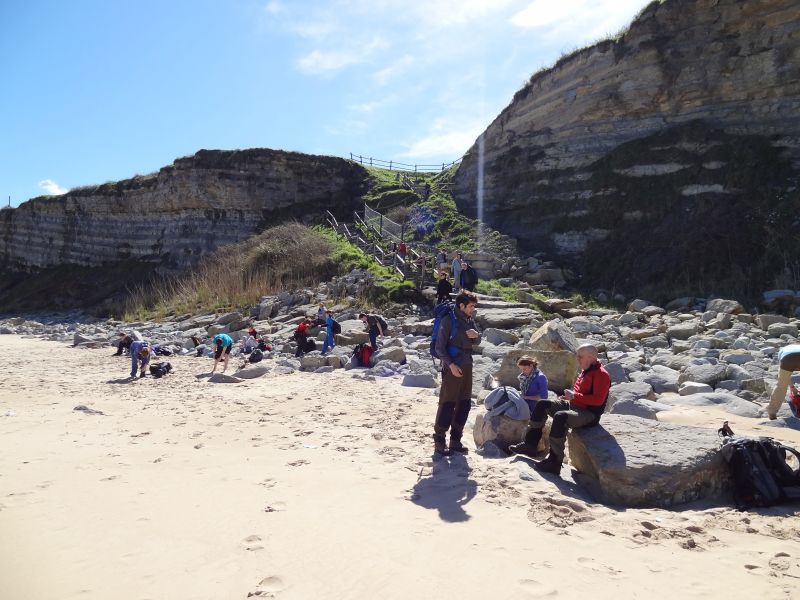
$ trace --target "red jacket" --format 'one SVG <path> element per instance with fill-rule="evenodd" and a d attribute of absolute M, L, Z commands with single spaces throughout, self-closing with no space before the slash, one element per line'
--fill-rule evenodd
<path fill-rule="evenodd" d="M 572 401 L 577 407 L 584 408 L 590 408 L 603 406 L 606 402 L 611 385 L 610 375 L 606 370 L 599 362 L 596 362 L 580 374 L 573 387 L 574 397 Z"/>

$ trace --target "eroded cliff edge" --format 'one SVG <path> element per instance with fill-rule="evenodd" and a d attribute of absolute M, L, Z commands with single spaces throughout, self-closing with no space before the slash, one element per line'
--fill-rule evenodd
<path fill-rule="evenodd" d="M 734 293 L 748 293 L 748 286 L 797 285 L 800 255 L 795 249 L 800 205 L 796 184 L 800 170 L 800 4 L 795 0 L 666 0 L 648 5 L 619 39 L 602 42 L 564 58 L 552 68 L 535 74 L 466 154 L 455 177 L 455 196 L 460 209 L 519 239 L 520 247 L 572 259 L 586 286 L 611 287 L 626 291 L 670 289 L 700 292 L 709 287 Z M 479 208 L 477 188 L 482 178 L 483 206 Z"/>
<path fill-rule="evenodd" d="M 192 265 L 201 256 L 222 245 L 239 241 L 268 226 L 291 218 L 318 221 L 326 209 L 340 216 L 349 215 L 359 204 L 361 196 L 368 187 L 368 174 L 361 166 L 340 158 L 308 155 L 265 149 L 250 149 L 238 151 L 200 151 L 192 156 L 179 159 L 156 174 L 91 187 L 79 188 L 61 196 L 35 198 L 16 208 L 0 211 L 0 268 L 6 271 L 25 272 L 67 264 L 93 267 L 130 261 L 153 263 L 166 270 L 180 270 Z"/>

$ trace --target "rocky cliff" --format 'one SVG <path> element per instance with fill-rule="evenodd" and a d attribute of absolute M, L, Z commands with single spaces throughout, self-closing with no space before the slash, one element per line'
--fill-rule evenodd
<path fill-rule="evenodd" d="M 6 271 L 28 271 L 66 264 L 88 266 L 116 264 L 133 259 L 157 264 L 165 269 L 182 269 L 192 264 L 202 255 L 222 245 L 238 241 L 267 226 L 289 218 L 318 220 L 326 209 L 340 216 L 350 215 L 367 187 L 367 172 L 359 165 L 339 158 L 307 155 L 264 149 L 250 149 L 241 151 L 201 151 L 193 156 L 179 159 L 155 174 L 98 186 L 76 189 L 62 196 L 34 198 L 17 208 L 0 211 L 0 266 Z"/>
<path fill-rule="evenodd" d="M 602 42 L 561 59 L 553 68 L 535 74 L 466 154 L 455 177 L 455 197 L 460 208 L 519 240 L 521 248 L 573 259 L 587 286 L 615 287 L 624 291 L 718 288 L 737 293 L 752 285 L 787 284 L 800 273 L 800 252 L 794 250 L 800 202 L 796 186 L 800 167 L 800 6 L 796 0 L 668 0 L 650 3 L 619 38 Z M 482 185 L 483 201 L 479 207 L 478 187 Z"/>

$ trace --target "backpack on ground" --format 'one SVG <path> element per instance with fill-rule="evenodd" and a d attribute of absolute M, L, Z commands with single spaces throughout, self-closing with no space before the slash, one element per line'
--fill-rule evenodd
<path fill-rule="evenodd" d="M 168 362 L 157 362 L 159 363 L 154 363 L 149 366 L 149 370 L 152 376 L 156 378 L 160 378 L 166 375 L 172 371 L 172 365 Z"/>
<path fill-rule="evenodd" d="M 735 506 L 741 510 L 757 507 L 766 507 L 790 500 L 800 500 L 800 468 L 794 469 L 787 461 L 787 452 L 793 454 L 800 466 L 800 452 L 770 438 L 762 437 L 757 439 L 728 437 L 722 448 L 723 456 L 730 467 L 734 488 L 733 493 Z"/>
<path fill-rule="evenodd" d="M 340 324 L 337 320 L 333 320 L 332 327 L 332 331 L 334 335 L 338 335 L 341 334 L 342 329 Z"/>
<path fill-rule="evenodd" d="M 434 320 L 430 345 L 430 353 L 433 358 L 441 359 L 436 350 L 436 345 L 442 320 L 448 316 L 452 321 L 452 325 L 447 348 L 449 354 L 453 359 L 460 351 L 450 344 L 456 335 L 458 328 L 458 320 L 455 314 L 455 303 L 443 303 L 436 306 L 434 310 Z"/>
<path fill-rule="evenodd" d="M 260 362 L 263 358 L 263 351 L 257 348 L 250 353 L 248 360 L 249 363 L 255 363 Z"/>
<path fill-rule="evenodd" d="M 304 352 L 311 352 L 316 350 L 316 343 L 314 339 L 310 338 L 308 338 L 305 343 L 304 348 Z"/>

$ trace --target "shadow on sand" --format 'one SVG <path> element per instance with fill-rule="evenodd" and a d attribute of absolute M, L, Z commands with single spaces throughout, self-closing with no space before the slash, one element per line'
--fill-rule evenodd
<path fill-rule="evenodd" d="M 468 477 L 471 470 L 465 457 L 459 453 L 452 456 L 434 459 L 431 475 L 418 480 L 413 489 L 412 502 L 424 508 L 438 510 L 440 519 L 447 522 L 461 522 L 466 521 L 471 518 L 464 509 L 464 505 L 475 497 L 477 490 L 477 482 Z"/>

